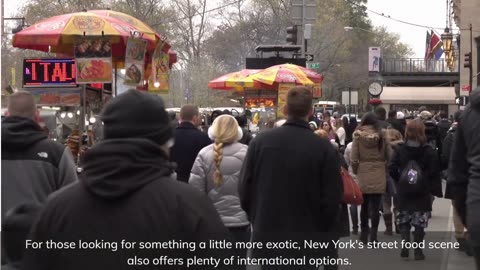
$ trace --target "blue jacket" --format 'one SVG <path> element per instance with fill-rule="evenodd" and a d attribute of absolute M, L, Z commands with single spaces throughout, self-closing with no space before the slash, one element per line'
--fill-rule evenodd
<path fill-rule="evenodd" d="M 212 143 L 207 134 L 202 132 L 198 129 L 190 122 L 183 122 L 175 129 L 175 144 L 171 149 L 171 153 L 170 160 L 178 165 L 177 166 L 176 171 L 178 180 L 188 183 L 190 177 L 190 173 L 195 160 L 200 150 L 210 144 Z"/>

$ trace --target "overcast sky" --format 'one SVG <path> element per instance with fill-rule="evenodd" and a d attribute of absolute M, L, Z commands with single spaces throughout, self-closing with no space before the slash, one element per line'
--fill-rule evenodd
<path fill-rule="evenodd" d="M 400 1 L 394 0 L 368 0 L 368 8 L 373 11 L 389 16 L 396 19 L 442 29 L 435 29 L 438 34 L 442 34 L 446 23 L 446 0 L 404 0 Z M 391 20 L 375 14 L 370 11 L 368 14 L 374 25 L 379 26 L 385 25 L 389 31 L 401 34 L 401 41 L 410 45 L 413 49 L 416 57 L 423 58 L 425 53 L 426 28 L 412 26 Z"/>
<path fill-rule="evenodd" d="M 418 24 L 441 28 L 445 28 L 446 4 L 446 0 L 404 0 L 400 1 L 396 0 L 368 0 L 368 7 L 370 10 L 382 13 L 393 18 Z M 368 14 L 375 26 L 386 26 L 389 31 L 401 34 L 401 41 L 410 45 L 413 49 L 416 57 L 423 58 L 425 53 L 425 48 L 426 28 L 412 26 L 382 17 L 369 12 Z M 24 0 L 5 0 L 5 17 L 10 17 L 14 15 L 26 1 Z M 437 31 L 440 35 L 444 30 L 438 29 Z"/>

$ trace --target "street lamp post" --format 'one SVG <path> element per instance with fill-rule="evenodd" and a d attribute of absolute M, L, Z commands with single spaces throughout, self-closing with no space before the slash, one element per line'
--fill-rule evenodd
<path fill-rule="evenodd" d="M 449 27 L 448 26 L 445 28 L 445 32 L 441 35 L 441 38 L 443 43 L 443 47 L 445 55 L 445 60 L 449 69 L 452 70 L 454 65 L 454 54 L 452 46 L 453 36 L 453 35 L 450 31 Z"/>

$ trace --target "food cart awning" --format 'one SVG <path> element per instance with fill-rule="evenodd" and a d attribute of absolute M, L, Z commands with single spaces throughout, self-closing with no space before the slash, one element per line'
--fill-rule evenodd
<path fill-rule="evenodd" d="M 455 104 L 455 100 L 456 96 L 454 87 L 384 87 L 380 98 L 384 104 Z"/>

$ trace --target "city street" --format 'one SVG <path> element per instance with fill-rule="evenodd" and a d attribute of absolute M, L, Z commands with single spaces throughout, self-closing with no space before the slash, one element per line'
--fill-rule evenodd
<path fill-rule="evenodd" d="M 351 266 L 342 266 L 338 268 L 342 270 L 353 269 L 367 269 L 378 270 L 382 269 L 395 270 L 403 270 L 407 269 L 414 270 L 468 270 L 475 269 L 473 257 L 469 257 L 463 252 L 451 249 L 441 249 L 437 250 L 425 249 L 424 253 L 427 258 L 423 261 L 413 261 L 413 249 L 410 253 L 410 258 L 407 260 L 400 257 L 400 249 L 386 250 L 381 248 L 376 250 L 346 250 L 340 251 L 340 257 L 345 257 L 350 258 Z M 426 231 L 426 242 L 440 242 L 455 241 L 453 233 L 453 223 L 451 201 L 437 198 L 434 203 L 432 218 L 429 222 L 429 226 Z M 379 241 L 401 241 L 400 235 L 386 236 L 383 233 L 384 229 L 384 224 L 381 220 L 379 231 Z M 349 239 L 357 240 L 359 236 L 353 236 Z"/>

